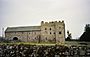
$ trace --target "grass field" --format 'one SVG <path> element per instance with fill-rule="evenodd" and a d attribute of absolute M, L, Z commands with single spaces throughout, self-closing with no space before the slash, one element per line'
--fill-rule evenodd
<path fill-rule="evenodd" d="M 41 43 L 29 42 L 14 42 L 10 43 L 0 43 L 0 45 L 4 45 L 3 44 L 7 45 L 7 44 L 11 45 L 15 44 L 16 45 L 22 44 L 27 45 L 44 45 L 48 46 L 59 45 L 63 45 L 65 44 L 57 43 L 47 43 L 43 42 Z"/>
<path fill-rule="evenodd" d="M 39 43 L 33 42 L 17 42 L 5 43 L 0 43 L 0 45 L 4 45 L 2 44 L 7 45 L 7 44 L 10 45 L 15 45 L 13 44 L 17 45 L 21 44 L 28 45 L 38 45 L 49 46 L 60 45 L 69 46 L 73 45 L 80 46 L 89 46 L 90 48 L 90 42 L 83 42 L 71 41 L 67 41 L 64 43 L 56 43 L 46 42 L 48 43 L 44 42 Z M 78 43 L 86 43 L 88 45 L 82 45 Z"/>

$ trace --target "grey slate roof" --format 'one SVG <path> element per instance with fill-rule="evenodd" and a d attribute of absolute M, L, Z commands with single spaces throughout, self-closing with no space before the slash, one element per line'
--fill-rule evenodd
<path fill-rule="evenodd" d="M 42 26 L 24 26 L 22 27 L 7 27 L 6 31 L 4 32 L 17 32 L 30 31 L 40 31 L 40 27 Z"/>

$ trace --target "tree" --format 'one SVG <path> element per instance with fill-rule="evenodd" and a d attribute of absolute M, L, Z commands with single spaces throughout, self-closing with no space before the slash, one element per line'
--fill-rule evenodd
<path fill-rule="evenodd" d="M 90 24 L 86 24 L 84 33 L 82 34 L 79 40 L 82 41 L 90 41 Z"/>
<path fill-rule="evenodd" d="M 86 24 L 85 28 L 85 32 L 90 32 L 90 24 Z"/>
<path fill-rule="evenodd" d="M 69 34 L 69 31 L 67 31 L 67 35 L 68 35 L 66 39 L 67 40 L 71 40 L 72 37 L 70 32 Z"/>

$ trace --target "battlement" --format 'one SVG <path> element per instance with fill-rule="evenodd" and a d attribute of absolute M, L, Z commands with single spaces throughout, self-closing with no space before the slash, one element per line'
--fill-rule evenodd
<path fill-rule="evenodd" d="M 57 21 L 47 22 L 41 21 L 41 24 L 48 24 L 59 23 L 64 23 L 63 19 L 62 21 Z"/>

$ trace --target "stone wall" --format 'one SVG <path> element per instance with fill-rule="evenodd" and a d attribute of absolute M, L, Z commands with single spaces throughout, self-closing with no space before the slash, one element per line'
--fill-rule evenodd
<path fill-rule="evenodd" d="M 30 31 L 26 32 L 9 32 L 5 33 L 5 37 L 8 38 L 13 39 L 15 37 L 19 38 L 17 39 L 25 42 L 38 42 L 38 40 L 37 40 L 40 34 L 40 31 L 33 31 L 29 32 Z"/>

